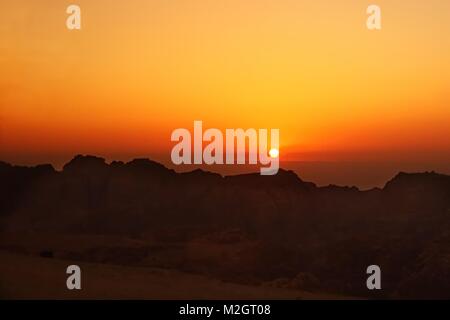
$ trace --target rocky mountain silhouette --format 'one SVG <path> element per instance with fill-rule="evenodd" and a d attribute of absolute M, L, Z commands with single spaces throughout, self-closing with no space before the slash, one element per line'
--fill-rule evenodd
<path fill-rule="evenodd" d="M 115 161 L 108 164 L 103 158 L 78 155 L 57 172 L 51 165 L 24 167 L 0 162 L 0 233 L 20 235 L 26 233 L 53 235 L 60 251 L 51 253 L 57 257 L 126 265 L 156 266 L 202 274 L 226 281 L 287 288 L 296 287 L 307 290 L 371 297 L 430 298 L 450 298 L 450 176 L 432 172 L 418 173 L 400 173 L 387 182 L 384 188 L 361 191 L 354 187 L 318 187 L 313 183 L 304 181 L 293 172 L 281 169 L 276 176 L 262 176 L 258 173 L 223 177 L 218 174 L 197 170 L 185 173 L 178 173 L 156 162 L 146 159 L 136 159 L 126 163 Z M 120 249 L 116 247 L 64 248 L 60 235 L 100 235 L 139 240 L 142 245 Z M 379 265 L 383 272 L 383 291 L 369 292 L 366 287 L 366 267 L 373 264 Z M 4 245 L 3 249 L 33 251 L 25 245 Z M 42 250 L 56 250 L 47 244 Z"/>

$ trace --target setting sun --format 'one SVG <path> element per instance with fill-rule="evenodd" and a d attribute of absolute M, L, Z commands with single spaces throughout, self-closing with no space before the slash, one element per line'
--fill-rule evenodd
<path fill-rule="evenodd" d="M 272 148 L 269 152 L 270 157 L 273 158 L 277 158 L 279 155 L 279 150 L 274 148 Z"/>

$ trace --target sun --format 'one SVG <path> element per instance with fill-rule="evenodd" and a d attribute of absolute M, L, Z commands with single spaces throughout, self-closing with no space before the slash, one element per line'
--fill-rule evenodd
<path fill-rule="evenodd" d="M 272 158 L 277 158 L 279 155 L 279 151 L 278 149 L 272 148 L 269 152 L 269 156 Z"/>

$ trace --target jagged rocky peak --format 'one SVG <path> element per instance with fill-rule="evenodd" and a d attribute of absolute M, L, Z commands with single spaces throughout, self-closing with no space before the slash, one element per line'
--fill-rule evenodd
<path fill-rule="evenodd" d="M 125 169 L 135 173 L 152 174 L 152 175 L 163 176 L 170 175 L 175 173 L 173 170 L 169 169 L 162 164 L 147 158 L 138 158 L 132 160 L 124 165 Z"/>
<path fill-rule="evenodd" d="M 4 173 L 11 172 L 26 172 L 40 175 L 41 174 L 49 174 L 57 172 L 51 164 L 41 164 L 34 166 L 26 166 L 12 165 L 6 162 L 2 161 L 0 161 L 0 172 Z"/>
<path fill-rule="evenodd" d="M 414 187 L 423 186 L 421 187 L 431 186 L 435 186 L 443 184 L 450 186 L 450 177 L 447 175 L 436 173 L 433 171 L 430 172 L 414 173 L 410 173 L 400 172 L 393 178 L 387 182 L 384 189 L 389 190 L 402 188 L 408 186 L 409 188 Z"/>
<path fill-rule="evenodd" d="M 310 189 L 316 187 L 314 183 L 308 182 L 303 181 L 296 173 L 291 170 L 280 169 L 276 175 L 269 175 L 265 176 L 258 173 L 241 174 L 239 175 L 227 176 L 226 179 L 228 182 L 234 184 L 234 183 L 244 185 L 280 187 L 286 186 L 293 187 L 302 187 L 306 189 Z"/>
<path fill-rule="evenodd" d="M 147 158 L 136 158 L 127 163 L 126 162 L 126 166 L 131 167 L 147 169 L 148 168 L 155 168 L 167 170 L 167 168 L 163 165 L 155 161 L 151 160 Z"/>
<path fill-rule="evenodd" d="M 96 171 L 106 169 L 108 166 L 104 158 L 94 156 L 90 155 L 77 155 L 70 161 L 63 166 L 63 171 L 66 172 L 91 171 L 91 170 Z"/>

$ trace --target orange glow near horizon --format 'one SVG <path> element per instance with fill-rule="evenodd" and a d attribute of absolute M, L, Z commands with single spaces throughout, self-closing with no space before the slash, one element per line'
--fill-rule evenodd
<path fill-rule="evenodd" d="M 430 163 L 450 163 L 450 1 L 375 1 L 382 9 L 382 31 L 368 31 L 365 25 L 368 2 L 359 0 L 333 1 L 272 0 L 186 1 L 178 0 L 124 1 L 76 0 L 82 11 L 82 31 L 70 31 L 65 28 L 66 8 L 71 2 L 55 0 L 33 1 L 16 0 L 0 2 L 0 159 L 17 163 L 55 162 L 82 153 L 121 157 L 145 156 L 160 159 L 168 158 L 173 144 L 170 140 L 172 130 L 182 127 L 191 129 L 194 120 L 201 119 L 208 128 L 278 128 L 284 161 L 396 161 L 402 163 L 414 160 Z"/>

